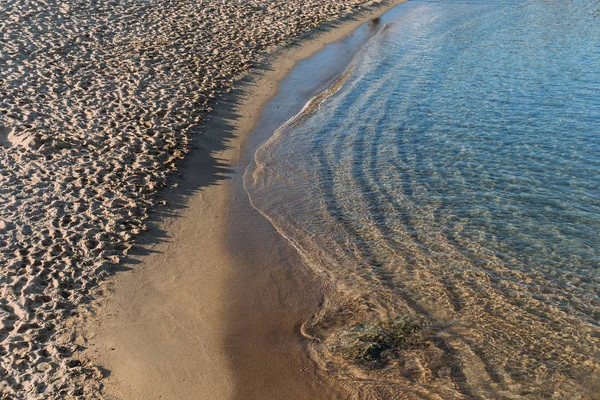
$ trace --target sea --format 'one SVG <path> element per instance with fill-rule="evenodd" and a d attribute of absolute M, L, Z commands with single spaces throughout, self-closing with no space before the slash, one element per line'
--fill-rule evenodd
<path fill-rule="evenodd" d="M 256 152 L 243 180 L 251 202 L 301 254 L 305 264 L 323 279 L 329 289 L 320 310 L 303 327 L 314 359 L 324 371 L 354 386 L 364 397 L 446 399 L 600 399 L 600 3 L 596 0 L 413 0 L 396 7 L 393 21 L 377 26 L 377 31 L 361 48 L 344 74 L 275 132 Z"/>

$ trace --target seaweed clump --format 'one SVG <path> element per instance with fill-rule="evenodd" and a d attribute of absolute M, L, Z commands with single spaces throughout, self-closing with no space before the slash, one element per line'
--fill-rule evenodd
<path fill-rule="evenodd" d="M 408 350 L 427 347 L 429 342 L 423 334 L 426 327 L 423 321 L 410 316 L 403 316 L 390 321 L 379 321 L 359 324 L 351 327 L 342 333 L 332 350 L 340 355 L 345 359 L 359 366 L 374 368 L 383 368 L 391 362 L 400 358 L 402 353 Z"/>

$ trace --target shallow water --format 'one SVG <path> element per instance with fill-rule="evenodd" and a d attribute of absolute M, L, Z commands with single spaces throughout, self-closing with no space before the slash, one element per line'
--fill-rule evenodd
<path fill-rule="evenodd" d="M 303 329 L 314 339 L 314 358 L 330 373 L 360 385 L 357 390 L 374 395 L 403 391 L 427 398 L 600 398 L 600 72 L 600 4 L 594 1 L 446 1 L 412 1 L 401 6 L 397 20 L 382 27 L 358 54 L 349 70 L 336 84 L 312 100 L 299 115 L 278 130 L 257 152 L 244 180 L 252 202 L 303 255 L 308 265 L 332 282 L 327 304 Z M 422 346 L 404 347 L 381 363 L 360 364 L 348 358 L 343 350 L 361 341 L 349 334 L 368 324 L 408 316 L 420 322 Z"/>

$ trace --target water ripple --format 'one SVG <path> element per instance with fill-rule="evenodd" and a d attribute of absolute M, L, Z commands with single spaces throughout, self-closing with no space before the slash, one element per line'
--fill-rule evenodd
<path fill-rule="evenodd" d="M 595 398 L 600 391 L 600 94 L 600 5 L 588 0 L 541 2 L 421 1 L 407 3 L 399 20 L 384 27 L 360 52 L 347 74 L 328 93 L 317 98 L 299 116 L 278 130 L 258 151 L 244 181 L 253 204 L 303 254 L 308 265 L 326 276 L 332 288 L 324 308 L 304 328 L 314 339 L 314 358 L 330 373 L 357 383 L 358 392 L 392 398 L 399 385 L 420 398 Z M 376 321 L 391 321 L 409 315 L 427 322 L 421 338 L 429 345 L 398 350 L 402 355 L 370 369 L 352 362 L 338 352 L 349 333 Z"/>

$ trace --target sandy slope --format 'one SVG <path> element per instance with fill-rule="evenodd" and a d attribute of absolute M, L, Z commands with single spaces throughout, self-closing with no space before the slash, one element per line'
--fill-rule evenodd
<path fill-rule="evenodd" d="M 13 0 L 0 4 L 0 388 L 3 398 L 59 398 L 96 396 L 102 371 L 79 355 L 87 340 L 75 330 L 76 322 L 90 312 L 102 293 L 101 285 L 109 275 L 119 270 L 137 235 L 146 229 L 145 222 L 149 208 L 156 206 L 155 195 L 176 168 L 176 161 L 187 153 L 192 132 L 201 132 L 203 116 L 210 112 L 215 98 L 229 89 L 259 55 L 322 23 L 356 11 L 355 4 L 370 3 L 362 0 L 244 1 L 173 0 L 75 1 Z M 220 170 L 212 154 L 206 152 L 208 179 L 205 186 L 216 183 Z"/>

